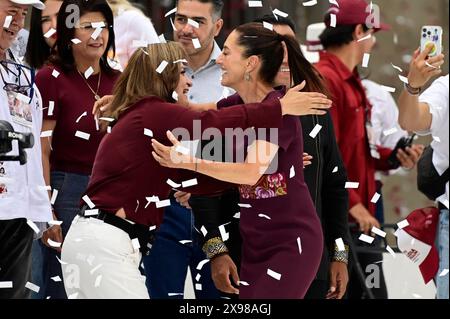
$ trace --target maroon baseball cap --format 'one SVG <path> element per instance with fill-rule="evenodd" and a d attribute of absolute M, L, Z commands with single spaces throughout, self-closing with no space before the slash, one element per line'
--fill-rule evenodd
<path fill-rule="evenodd" d="M 371 14 L 371 10 L 370 5 L 364 0 L 336 0 L 337 5 L 334 3 L 331 4 L 325 16 L 325 22 L 328 28 L 331 20 L 329 14 L 334 14 L 336 17 L 336 25 L 350 25 L 365 24 L 370 28 L 372 28 L 376 31 L 383 30 L 389 30 L 390 26 L 386 24 L 380 22 L 380 18 L 378 18 L 379 25 L 370 26 L 366 24 L 370 22 L 372 24 L 377 23 L 376 19 L 368 18 Z M 379 13 L 379 11 L 375 10 L 374 13 L 375 14 Z"/>
<path fill-rule="evenodd" d="M 398 248 L 411 260 L 418 265 L 423 278 L 426 284 L 436 276 L 439 266 L 439 259 L 438 252 L 435 246 L 435 241 L 439 216 L 439 210 L 434 207 L 430 207 L 426 208 L 418 209 L 410 213 L 406 219 L 410 225 L 396 231 Z"/>

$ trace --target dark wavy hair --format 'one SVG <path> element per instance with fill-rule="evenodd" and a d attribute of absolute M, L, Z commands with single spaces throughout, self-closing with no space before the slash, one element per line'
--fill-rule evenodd
<path fill-rule="evenodd" d="M 30 66 L 35 69 L 40 69 L 47 62 L 51 55 L 54 49 L 49 47 L 44 38 L 42 31 L 42 10 L 32 8 L 31 12 L 29 34 L 25 57 L 25 62 Z M 40 0 L 45 3 L 47 0 Z M 64 0 L 56 0 L 61 2 Z"/>
<path fill-rule="evenodd" d="M 319 92 L 327 94 L 327 90 L 325 85 L 323 79 L 318 72 L 306 59 L 301 51 L 299 43 L 295 38 L 278 34 L 273 31 L 263 27 L 262 23 L 247 23 L 236 28 L 235 31 L 239 33 L 238 44 L 244 48 L 243 55 L 247 58 L 253 55 L 259 56 L 262 62 L 259 76 L 266 84 L 273 85 L 275 79 L 284 59 L 284 53 L 283 42 L 285 43 L 288 53 L 289 67 L 291 71 L 291 82 L 294 86 L 299 84 L 305 80 L 306 84 L 304 91 Z"/>
<path fill-rule="evenodd" d="M 79 18 L 85 14 L 91 12 L 99 12 L 103 14 L 107 22 L 107 26 L 109 31 L 109 37 L 106 49 L 100 61 L 100 68 L 107 73 L 112 74 L 116 72 L 109 66 L 107 60 L 108 53 L 111 49 L 115 57 L 115 39 L 113 27 L 114 22 L 112 11 L 106 0 L 64 0 L 59 12 L 57 20 L 57 33 L 58 35 L 56 43 L 57 50 L 56 54 L 52 56 L 51 62 L 59 66 L 66 72 L 75 69 L 75 63 L 72 51 L 72 44 L 71 40 L 75 37 L 75 28 L 66 25 L 66 21 L 70 21 L 73 17 L 73 12 L 69 6 L 75 6 L 79 8 Z"/>

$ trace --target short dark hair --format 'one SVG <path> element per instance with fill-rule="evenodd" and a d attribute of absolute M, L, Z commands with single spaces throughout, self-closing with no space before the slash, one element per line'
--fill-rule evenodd
<path fill-rule="evenodd" d="M 324 49 L 331 47 L 340 47 L 347 44 L 352 42 L 354 39 L 353 34 L 358 24 L 353 25 L 338 25 L 335 27 L 328 26 L 322 33 L 319 37 Z M 365 33 L 367 31 L 370 29 L 364 24 L 361 24 Z M 325 16 L 325 21 L 329 21 L 330 15 L 329 13 Z"/>
<path fill-rule="evenodd" d="M 35 69 L 40 69 L 47 62 L 49 58 L 52 53 L 52 48 L 49 47 L 44 38 L 42 31 L 42 10 L 32 8 L 31 12 L 29 34 L 27 46 L 25 56 L 25 62 L 30 66 Z M 45 3 L 45 0 L 41 0 L 41 1 Z M 60 0 L 61 2 L 64 0 Z"/>
<path fill-rule="evenodd" d="M 254 22 L 260 23 L 267 22 L 273 25 L 284 25 L 288 26 L 292 29 L 295 34 L 296 32 L 296 26 L 293 20 L 287 17 L 283 17 L 279 16 L 277 18 L 272 14 L 267 14 L 263 16 L 263 17 L 255 19 Z"/>
<path fill-rule="evenodd" d="M 213 6 L 213 15 L 216 19 L 220 19 L 222 17 L 222 13 L 224 6 L 224 1 L 222 0 L 190 0 L 193 1 L 198 1 L 202 3 L 211 3 Z M 180 0 L 176 0 L 177 7 Z"/>
<path fill-rule="evenodd" d="M 51 61 L 61 67 L 66 72 L 74 69 L 75 63 L 72 51 L 72 44 L 71 40 L 74 38 L 75 28 L 66 25 L 66 20 L 72 20 L 73 11 L 66 7 L 76 5 L 79 9 L 79 18 L 85 14 L 91 12 L 99 12 L 103 14 L 105 18 L 109 32 L 108 42 L 104 53 L 100 61 L 100 68 L 107 73 L 111 74 L 116 72 L 108 65 L 108 54 L 111 49 L 115 57 L 115 39 L 113 25 L 114 23 L 112 11 L 106 0 L 64 0 L 58 14 L 57 23 L 57 37 L 56 46 L 57 48 L 55 58 Z"/>

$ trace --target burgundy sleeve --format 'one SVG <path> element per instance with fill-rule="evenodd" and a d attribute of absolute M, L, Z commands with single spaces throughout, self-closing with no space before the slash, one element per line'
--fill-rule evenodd
<path fill-rule="evenodd" d="M 58 78 L 55 78 L 52 73 L 55 67 L 45 66 L 37 73 L 36 78 L 36 84 L 41 94 L 42 98 L 43 106 L 44 110 L 43 115 L 44 120 L 57 120 L 59 113 L 58 97 L 57 84 Z M 51 100 L 53 103 L 53 109 L 50 108 L 50 104 Z"/>

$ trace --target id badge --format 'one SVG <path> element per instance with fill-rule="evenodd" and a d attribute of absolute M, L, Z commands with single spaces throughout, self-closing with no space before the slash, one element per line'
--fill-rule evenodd
<path fill-rule="evenodd" d="M 24 101 L 25 99 L 23 95 L 19 96 L 17 92 L 7 91 L 9 109 L 12 121 L 20 125 L 27 127 L 31 129 L 33 124 L 31 108 L 30 104 Z"/>

